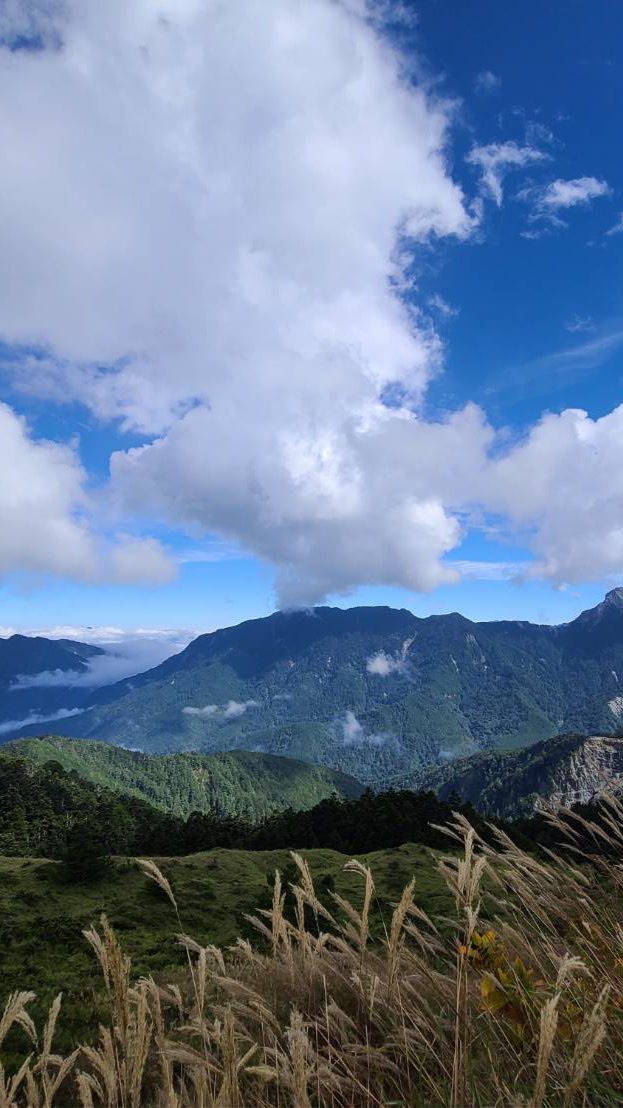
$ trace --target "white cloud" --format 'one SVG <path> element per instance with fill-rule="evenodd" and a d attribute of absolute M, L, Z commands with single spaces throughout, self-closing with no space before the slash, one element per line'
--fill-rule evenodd
<path fill-rule="evenodd" d="M 0 734 L 7 734 L 12 732 L 16 732 L 22 728 L 41 723 L 47 723 L 56 721 L 70 717 L 81 713 L 82 709 L 77 708 L 73 709 L 60 709 L 52 714 L 41 714 L 31 713 L 30 715 L 19 720 L 11 720 L 0 723 Z"/>
<path fill-rule="evenodd" d="M 448 175 L 446 137 L 454 108 L 406 79 L 404 63 L 366 18 L 365 6 L 312 0 L 303 5 L 247 0 L 240 6 L 163 0 L 158 8 L 132 2 L 86 0 L 66 7 L 62 50 L 11 53 L 0 70 L 0 94 L 7 105 L 0 140 L 11 154 L 0 184 L 0 333 L 7 342 L 28 344 L 28 353 L 13 368 L 18 387 L 59 402 L 79 398 L 99 416 L 161 439 L 113 458 L 114 493 L 129 511 L 150 512 L 190 531 L 215 533 L 278 565 L 282 600 L 316 599 L 326 591 L 388 576 L 421 589 L 452 578 L 438 562 L 461 530 L 433 498 L 397 493 L 370 503 L 376 463 L 368 447 L 386 416 L 378 397 L 398 380 L 413 405 L 441 364 L 441 345 L 425 317 L 402 303 L 391 286 L 420 242 L 440 236 L 467 237 L 473 225 L 460 189 Z M 148 565 L 155 577 L 167 571 L 156 551 L 127 549 L 115 559 L 131 577 Z"/>
<path fill-rule="evenodd" d="M 467 156 L 466 161 L 480 170 L 483 189 L 490 194 L 497 206 L 501 206 L 503 198 L 502 184 L 506 175 L 513 170 L 522 169 L 530 165 L 542 162 L 548 159 L 548 155 L 533 145 L 528 144 L 521 146 L 513 141 L 473 146 Z"/>
<path fill-rule="evenodd" d="M 123 540 L 117 542 L 111 552 L 111 562 L 114 579 L 131 584 L 140 584 L 146 582 L 157 584 L 164 584 L 173 580 L 176 575 L 176 568 L 158 541 L 151 537 L 141 538 L 124 537 Z"/>
<path fill-rule="evenodd" d="M 521 442 L 509 445 L 474 404 L 434 422 L 423 419 L 421 399 L 443 362 L 443 347 L 414 288 L 406 305 L 395 292 L 405 286 L 409 261 L 438 237 L 465 239 L 475 227 L 469 206 L 449 172 L 448 132 L 455 109 L 405 74 L 405 62 L 380 35 L 364 2 L 161 0 L 157 6 L 138 0 L 71 0 L 58 8 L 28 6 L 28 33 L 53 45 L 42 51 L 3 51 L 0 73 L 2 172 L 0 179 L 0 339 L 20 346 L 12 370 L 14 387 L 59 402 L 82 400 L 102 420 L 116 419 L 143 436 L 143 446 L 114 454 L 109 506 L 188 531 L 194 544 L 211 534 L 276 566 L 281 603 L 310 603 L 366 583 L 426 590 L 458 580 L 461 570 L 446 560 L 473 520 L 494 512 L 501 530 L 533 543 L 535 571 L 556 581 L 620 570 L 621 412 L 594 421 L 575 411 L 542 419 Z M 0 572 L 58 573 L 81 580 L 166 578 L 171 569 L 155 542 L 122 535 L 108 543 L 93 531 L 86 477 L 73 449 L 35 441 L 8 408 L 0 410 L 0 466 L 13 476 L 0 487 Z M 504 175 L 546 161 L 535 141 L 475 145 L 468 158 L 497 204 L 502 203 Z M 551 213 L 589 200 L 606 182 L 582 178 L 550 185 L 541 195 Z M 3 6 L 1 34 L 17 35 L 24 5 Z M 406 398 L 403 407 L 386 407 L 381 398 L 391 391 Z"/>
<path fill-rule="evenodd" d="M 404 659 L 387 655 L 384 651 L 380 651 L 368 659 L 366 665 L 366 669 L 369 674 L 384 677 L 389 675 L 394 672 L 399 672 L 404 669 Z"/>
<path fill-rule="evenodd" d="M 623 233 L 623 212 L 621 212 L 613 225 L 606 233 L 607 236 L 611 236 Z"/>
<path fill-rule="evenodd" d="M 541 194 L 540 202 L 545 208 L 558 209 L 587 204 L 594 199 L 609 195 L 610 189 L 607 182 L 591 177 L 582 177 L 575 179 L 558 179 L 548 184 Z"/>
<path fill-rule="evenodd" d="M 341 739 L 343 746 L 350 746 L 366 745 L 374 747 L 383 746 L 392 741 L 396 746 L 400 745 L 398 740 L 386 733 L 376 733 L 368 734 L 353 712 L 348 710 L 338 724 L 342 734 Z"/>
<path fill-rule="evenodd" d="M 364 741 L 364 729 L 353 712 L 348 710 L 340 724 L 342 731 L 342 738 L 344 745 L 351 745 L 358 744 Z"/>
<path fill-rule="evenodd" d="M 594 330 L 594 322 L 590 316 L 583 316 L 575 315 L 570 320 L 565 323 L 565 329 L 572 333 L 577 333 L 588 332 Z"/>
<path fill-rule="evenodd" d="M 439 294 L 434 294 L 428 301 L 430 307 L 444 317 L 449 318 L 457 316 L 459 313 L 459 309 L 450 304 Z"/>
<path fill-rule="evenodd" d="M 474 87 L 477 92 L 488 94 L 497 93 L 500 89 L 501 85 L 501 81 L 500 77 L 490 70 L 484 70 L 476 75 L 474 82 Z"/>
<path fill-rule="evenodd" d="M 610 195 L 611 190 L 607 182 L 593 177 L 586 176 L 574 179 L 557 179 L 544 186 L 531 186 L 524 189 L 518 194 L 520 199 L 528 201 L 532 204 L 530 219 L 534 221 L 542 220 L 556 226 L 563 227 L 567 225 L 560 216 L 559 212 L 578 206 L 588 206 L 593 200 Z"/>
<path fill-rule="evenodd" d="M 15 570 L 32 575 L 52 574 L 86 581 L 159 582 L 170 579 L 174 570 L 159 543 L 152 539 L 134 539 L 122 536 L 110 543 L 102 542 L 94 532 L 90 519 L 91 504 L 85 488 L 86 475 L 72 446 L 32 438 L 26 423 L 5 404 L 0 403 L 0 469 L 4 475 L 0 487 L 0 577 Z"/>
<path fill-rule="evenodd" d="M 221 712 L 226 719 L 238 718 L 243 715 L 246 711 L 259 705 L 256 700 L 250 699 L 244 702 L 239 702 L 232 700 L 221 706 L 214 704 L 207 705 L 203 707 L 197 707 L 187 706 L 182 709 L 183 713 L 188 715 L 195 716 L 202 718 L 209 718 Z"/>
<path fill-rule="evenodd" d="M 530 573 L 530 564 L 527 560 L 522 562 L 508 562 L 476 560 L 453 559 L 451 565 L 460 572 L 462 578 L 470 580 L 503 581 L 518 580 Z"/>
<path fill-rule="evenodd" d="M 257 701 L 250 699 L 244 702 L 237 702 L 231 699 L 224 708 L 224 714 L 226 718 L 236 718 L 242 715 L 249 709 L 259 706 Z"/>
<path fill-rule="evenodd" d="M 77 687 L 96 688 L 119 681 L 157 666 L 167 658 L 183 649 L 195 636 L 194 631 L 166 630 L 68 627 L 25 631 L 21 629 L 20 634 L 37 635 L 52 638 L 66 638 L 102 646 L 107 652 L 85 660 L 88 668 L 84 671 L 44 671 L 37 674 L 20 675 L 10 688 L 17 690 L 35 687 Z M 15 628 L 0 628 L 0 636 L 15 634 Z"/>
<path fill-rule="evenodd" d="M 537 561 L 528 568 L 525 575 L 544 578 L 556 584 L 602 579 L 613 574 L 620 575 L 623 562 L 623 487 L 619 478 L 623 464 L 623 405 L 607 415 L 594 421 L 582 410 L 568 410 L 558 415 L 548 414 L 533 428 L 524 440 L 490 466 L 485 494 L 491 510 L 501 509 L 516 528 L 532 531 L 532 544 Z"/>

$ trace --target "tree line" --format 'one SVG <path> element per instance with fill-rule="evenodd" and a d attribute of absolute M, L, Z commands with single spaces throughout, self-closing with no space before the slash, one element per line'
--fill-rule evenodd
<path fill-rule="evenodd" d="M 486 820 L 456 796 L 441 801 L 433 792 L 417 793 L 409 790 L 367 791 L 357 798 L 330 797 L 308 811 L 285 810 L 256 823 L 241 818 L 221 817 L 212 813 L 193 812 L 186 820 L 163 812 L 150 804 L 84 781 L 75 770 L 68 771 L 53 761 L 39 767 L 14 757 L 0 759 L 0 855 L 43 857 L 62 860 L 77 879 L 100 868 L 96 860 L 112 855 L 141 855 L 180 856 L 219 847 L 252 850 L 328 848 L 347 854 L 360 854 L 413 842 L 447 850 L 451 841 L 438 828 L 450 822 L 453 811 L 462 811 L 483 837 L 492 840 L 492 822 L 505 829 L 520 846 L 532 848 L 559 847 L 561 834 L 541 815 L 514 824 Z M 584 818 L 600 819 L 599 808 L 593 805 L 579 809 Z M 600 841 L 584 833 L 586 853 L 594 852 Z"/>

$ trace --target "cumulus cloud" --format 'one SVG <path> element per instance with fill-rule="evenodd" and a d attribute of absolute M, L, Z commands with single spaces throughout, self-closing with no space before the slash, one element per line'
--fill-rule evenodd
<path fill-rule="evenodd" d="M 205 1 L 69 0 L 65 4 L 3 5 L 0 36 L 15 47 L 2 53 L 0 142 L 6 155 L 0 182 L 0 338 L 15 348 L 7 364 L 14 388 L 59 403 L 81 401 L 97 416 L 143 436 L 140 445 L 113 455 L 109 493 L 116 510 L 187 531 L 195 543 L 208 533 L 275 566 L 281 603 L 311 603 L 366 583 L 430 590 L 461 575 L 448 558 L 473 521 L 493 512 L 500 528 L 533 543 L 535 571 L 554 581 L 620 570 L 621 411 L 596 421 L 576 411 L 546 417 L 510 447 L 474 404 L 432 422 L 422 415 L 426 388 L 443 366 L 443 348 L 430 317 L 441 305 L 419 304 L 407 277 L 412 260 L 438 239 L 465 240 L 474 229 L 473 209 L 450 174 L 449 135 L 454 108 L 420 83 L 382 33 L 363 0 L 275 0 Z M 172 569 L 154 540 L 122 535 L 105 544 L 93 531 L 85 476 L 73 449 L 35 441 L 12 412 L 0 408 L 0 465 L 16 477 L 0 488 L 0 571 L 58 572 L 79 579 L 165 579 Z M 501 204 L 505 174 L 545 162 L 541 132 L 523 145 L 510 141 L 473 147 L 467 159 L 481 175 L 482 190 Z M 552 213 L 589 200 L 606 182 L 582 178 L 551 185 L 541 197 Z M 18 49 L 20 35 L 39 49 Z"/>
<path fill-rule="evenodd" d="M 374 463 L 368 446 L 386 411 L 380 399 L 397 381 L 413 406 L 441 364 L 441 346 L 426 315 L 404 304 L 395 291 L 418 243 L 441 236 L 467 237 L 473 224 L 460 189 L 447 172 L 446 144 L 453 108 L 405 77 L 404 63 L 367 18 L 364 4 L 244 0 L 244 12 L 229 5 L 163 2 L 157 9 L 134 2 L 66 4 L 59 28 L 63 49 L 8 54 L 0 74 L 2 101 L 16 105 L 0 138 L 12 154 L 0 187 L 0 331 L 6 341 L 24 345 L 15 367 L 15 385 L 55 401 L 82 400 L 102 419 L 114 419 L 157 440 L 112 458 L 114 492 L 129 511 L 149 511 L 180 527 L 218 533 L 278 565 L 284 603 L 390 576 L 421 589 L 451 579 L 438 560 L 460 535 L 458 525 L 433 498 L 397 494 L 370 513 Z M 143 559 L 120 555 L 125 573 L 158 560 L 145 547 Z"/>
<path fill-rule="evenodd" d="M 90 503 L 85 487 L 87 477 L 72 446 L 34 439 L 30 434 L 26 422 L 5 404 L 0 403 L 0 468 L 4 476 L 0 486 L 0 576 L 15 570 L 32 575 L 51 574 L 85 581 L 158 582 L 170 579 L 174 570 L 157 540 L 121 537 L 111 544 L 100 542 L 89 521 Z"/>
<path fill-rule="evenodd" d="M 533 221 L 542 220 L 556 226 L 566 226 L 559 213 L 570 208 L 589 205 L 593 200 L 610 195 L 611 190 L 607 182 L 593 177 L 586 176 L 574 179 L 557 179 L 542 187 L 532 186 L 521 190 L 518 197 L 533 204 L 530 217 Z"/>
<path fill-rule="evenodd" d="M 522 442 L 491 466 L 487 481 L 487 495 L 490 507 L 494 510 L 496 505 L 509 515 L 516 527 L 531 529 L 537 559 L 526 575 L 542 577 L 556 583 L 577 583 L 621 574 L 623 563 L 623 486 L 618 478 L 623 462 L 623 405 L 611 413 L 594 421 L 583 410 L 568 410 L 558 415 L 550 414 L 543 417 Z"/>
<path fill-rule="evenodd" d="M 508 173 L 547 160 L 549 156 L 532 144 L 520 145 L 512 140 L 504 142 L 473 146 L 467 156 L 466 161 L 480 170 L 483 190 L 491 196 L 498 207 L 503 203 L 503 181 Z"/>

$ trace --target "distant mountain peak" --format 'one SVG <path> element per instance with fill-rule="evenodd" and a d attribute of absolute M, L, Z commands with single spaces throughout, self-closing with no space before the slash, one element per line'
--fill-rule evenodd
<path fill-rule="evenodd" d="M 618 586 L 607 593 L 603 602 L 604 605 L 614 606 L 623 609 L 623 587 Z"/>
<path fill-rule="evenodd" d="M 604 600 L 591 609 L 587 609 L 578 616 L 575 622 L 587 624 L 596 624 L 600 622 L 605 618 L 609 618 L 615 615 L 623 614 L 623 587 L 616 587 L 606 593 Z"/>

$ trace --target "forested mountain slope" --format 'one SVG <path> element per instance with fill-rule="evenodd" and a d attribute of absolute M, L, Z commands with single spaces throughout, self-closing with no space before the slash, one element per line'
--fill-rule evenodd
<path fill-rule="evenodd" d="M 389 783 L 399 775 L 483 750 L 517 748 L 562 732 L 613 733 L 623 718 L 623 589 L 610 592 L 602 604 L 568 624 L 557 628 L 520 622 L 474 623 L 457 614 L 418 619 L 410 611 L 385 608 L 320 609 L 277 614 L 198 637 L 186 649 L 153 670 L 93 693 L 85 713 L 62 722 L 63 734 L 85 736 L 149 752 L 249 750 L 279 754 L 333 767 L 376 785 Z"/>
<path fill-rule="evenodd" d="M 54 762 L 67 771 L 74 770 L 85 782 L 146 801 L 165 812 L 184 818 L 194 811 L 208 812 L 225 817 L 240 817 L 254 823 L 284 808 L 307 809 L 331 796 L 357 797 L 364 787 L 354 779 L 331 769 L 271 755 L 241 751 L 208 755 L 185 753 L 175 755 L 153 756 L 132 752 L 101 742 L 48 736 L 38 739 L 24 739 L 6 745 L 2 752 L 44 767 Z"/>

